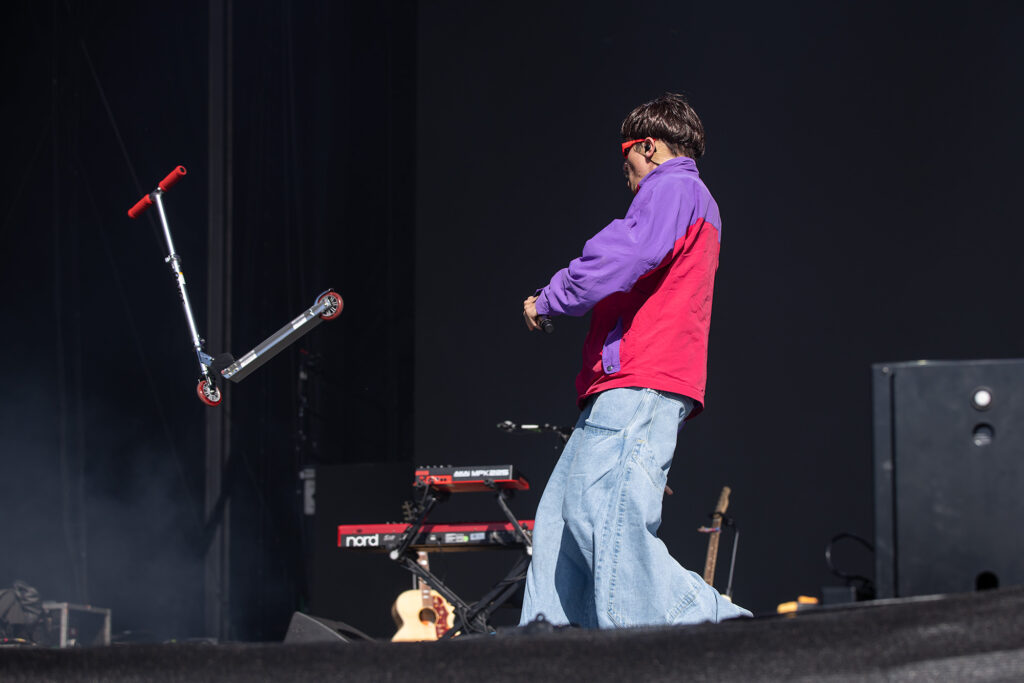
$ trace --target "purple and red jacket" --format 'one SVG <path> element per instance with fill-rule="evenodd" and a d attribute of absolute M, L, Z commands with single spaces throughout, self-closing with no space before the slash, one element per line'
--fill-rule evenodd
<path fill-rule="evenodd" d="M 717 204 L 700 178 L 693 158 L 677 157 L 666 161 L 644 177 L 625 217 L 614 220 L 587 242 L 581 255 L 553 276 L 549 284 L 538 292 L 537 314 L 580 316 L 594 309 L 583 351 L 583 366 L 575 382 L 580 408 L 588 396 L 610 388 L 643 387 L 685 395 L 696 402 L 692 417 L 703 409 L 707 370 L 708 339 L 714 281 L 720 249 L 721 222 Z"/>

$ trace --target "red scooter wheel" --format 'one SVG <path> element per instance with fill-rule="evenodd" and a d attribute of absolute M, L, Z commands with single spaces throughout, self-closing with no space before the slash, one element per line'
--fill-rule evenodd
<path fill-rule="evenodd" d="M 336 318 L 341 314 L 344 304 L 343 300 L 340 295 L 333 291 L 327 291 L 317 299 L 317 303 L 326 303 L 327 309 L 318 316 L 324 320 L 332 320 Z"/>
<path fill-rule="evenodd" d="M 218 406 L 222 401 L 223 397 L 219 388 L 204 379 L 199 382 L 196 390 L 200 401 L 209 406 Z"/>

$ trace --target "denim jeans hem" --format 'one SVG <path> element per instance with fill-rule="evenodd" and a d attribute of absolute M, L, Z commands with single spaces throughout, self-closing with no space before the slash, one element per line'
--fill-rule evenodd
<path fill-rule="evenodd" d="M 696 574 L 680 567 L 657 536 L 665 484 L 673 458 L 679 426 L 693 407 L 693 401 L 685 396 L 641 388 L 615 388 L 600 393 L 588 401 L 544 491 L 536 516 L 532 565 L 528 571 L 521 623 L 526 623 L 542 612 L 554 623 L 573 623 L 590 627 L 615 627 L 697 622 L 750 614 L 726 601 Z"/>

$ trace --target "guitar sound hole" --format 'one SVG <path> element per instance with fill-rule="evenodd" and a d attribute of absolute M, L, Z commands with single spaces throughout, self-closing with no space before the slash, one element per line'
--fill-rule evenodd
<path fill-rule="evenodd" d="M 423 608 L 419 613 L 419 619 L 423 622 L 435 623 L 437 619 L 436 614 L 431 609 Z"/>

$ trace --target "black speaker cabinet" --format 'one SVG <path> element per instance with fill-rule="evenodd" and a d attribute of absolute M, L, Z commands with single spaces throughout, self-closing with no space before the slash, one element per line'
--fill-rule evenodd
<path fill-rule="evenodd" d="M 873 365 L 876 585 L 879 597 L 896 597 L 972 591 L 981 588 L 1024 584 L 1024 359 L 882 363 Z"/>
<path fill-rule="evenodd" d="M 318 617 L 311 616 L 300 612 L 294 612 L 284 639 L 284 643 L 345 643 L 350 642 L 350 638 L 343 634 L 350 628 L 346 624 Z"/>

